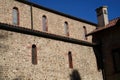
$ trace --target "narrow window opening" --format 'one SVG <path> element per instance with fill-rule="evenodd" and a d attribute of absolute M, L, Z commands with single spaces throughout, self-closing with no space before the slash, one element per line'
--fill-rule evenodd
<path fill-rule="evenodd" d="M 64 25 L 65 35 L 68 36 L 69 36 L 69 29 L 68 22 L 65 22 Z"/>
<path fill-rule="evenodd" d="M 19 25 L 19 11 L 17 7 L 14 7 L 13 10 L 13 24 L 15 25 Z"/>
<path fill-rule="evenodd" d="M 35 44 L 33 44 L 32 47 L 32 64 L 36 65 L 37 63 L 37 49 Z"/>
<path fill-rule="evenodd" d="M 104 10 L 104 14 L 107 14 L 107 12 L 108 11 Z"/>
<path fill-rule="evenodd" d="M 84 32 L 84 40 L 87 40 L 87 35 L 86 37 L 87 31 L 86 26 L 83 26 Z"/>
<path fill-rule="evenodd" d="M 68 53 L 69 67 L 69 68 L 73 68 L 72 54 L 70 50 Z"/>
<path fill-rule="evenodd" d="M 43 28 L 43 31 L 48 31 L 47 21 L 47 17 L 44 15 L 42 18 L 42 22 L 43 26 L 42 24 Z"/>

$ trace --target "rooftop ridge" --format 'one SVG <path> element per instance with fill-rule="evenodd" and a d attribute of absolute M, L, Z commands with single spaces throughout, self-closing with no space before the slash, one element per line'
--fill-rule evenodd
<path fill-rule="evenodd" d="M 120 17 L 116 17 L 118 18 L 115 18 L 109 21 L 109 24 L 108 24 L 104 27 L 108 27 L 116 25 L 117 22 L 120 18 Z"/>
<path fill-rule="evenodd" d="M 110 21 L 116 20 L 120 19 L 120 15 L 119 17 L 114 18 L 108 21 Z"/>

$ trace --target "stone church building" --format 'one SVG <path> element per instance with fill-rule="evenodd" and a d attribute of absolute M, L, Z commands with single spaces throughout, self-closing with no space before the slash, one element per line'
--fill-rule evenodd
<path fill-rule="evenodd" d="M 49 9 L 26 0 L 0 0 L 0 80 L 120 80 L 120 63 L 119 65 L 120 57 L 120 45 L 119 41 L 120 39 L 119 35 L 120 17 L 110 21 L 108 19 L 107 7 L 105 6 L 96 9 L 98 21 L 98 25 L 89 21 L 71 16 L 51 9 Z"/>

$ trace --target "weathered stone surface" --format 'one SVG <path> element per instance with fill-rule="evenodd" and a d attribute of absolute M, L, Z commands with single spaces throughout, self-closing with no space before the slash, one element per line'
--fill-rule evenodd
<path fill-rule="evenodd" d="M 0 30 L 0 80 L 69 80 L 71 79 L 72 71 L 73 73 L 76 69 L 79 73 L 81 80 L 102 80 L 102 74 L 97 69 L 96 60 L 92 47 L 88 47 L 80 45 L 73 44 L 65 42 L 48 39 L 45 38 L 28 35 L 12 32 L 8 31 Z M 44 10 L 33 7 L 33 17 L 34 23 L 33 21 L 34 26 L 32 27 L 36 30 L 38 30 L 42 31 L 42 15 L 46 15 L 48 19 L 48 33 L 51 33 L 59 35 L 65 36 L 64 31 L 64 23 L 66 20 L 69 24 L 69 27 L 70 37 L 78 39 L 84 40 L 83 35 L 84 35 L 83 26 L 86 26 L 88 32 L 92 31 L 95 27 L 92 25 L 71 19 Z M 9 23 L 7 24 L 12 24 L 12 11 L 13 7 L 18 7 L 20 16 L 20 26 L 26 27 L 27 28 L 31 28 L 30 7 L 31 6 L 12 0 L 0 0 L 0 14 L 1 12 L 0 16 L 0 22 Z M 37 48 L 37 55 L 38 63 L 37 65 L 33 65 L 31 61 L 32 61 L 31 58 L 32 44 L 35 44 Z M 72 52 L 73 62 L 73 70 L 69 68 L 68 56 L 68 52 L 70 51 Z M 91 37 L 87 40 L 91 42 Z"/>
<path fill-rule="evenodd" d="M 7 52 L 3 47 L 0 47 L 0 65 L 3 66 L 3 71 L 1 72 L 5 72 L 4 75 L 5 76 L 11 80 L 13 79 L 14 80 L 20 79 L 21 80 L 42 80 L 46 79 L 47 80 L 68 80 L 70 79 L 70 75 L 74 69 L 77 69 L 79 72 L 81 76 L 82 80 L 88 80 L 89 77 L 89 80 L 101 80 L 102 78 L 101 74 L 97 71 L 96 60 L 93 52 L 91 47 L 87 47 L 79 45 L 72 44 L 59 41 L 57 41 L 49 39 L 27 35 L 12 32 L 13 34 L 14 35 L 10 35 L 11 31 L 7 33 L 9 34 L 7 39 L 3 41 L 4 45 L 8 45 L 9 43 L 9 46 L 10 47 L 6 48 Z M 32 44 L 36 44 L 37 47 L 38 63 L 37 65 L 33 65 L 31 62 L 31 52 Z M 72 69 L 69 68 L 68 56 L 68 52 L 71 51 L 72 53 L 73 60 L 73 64 L 74 68 Z M 7 69 L 4 68 L 7 67 Z M 4 74 L 0 75 L 3 76 L 3 75 Z M 3 77 L 3 78 L 7 79 L 4 77 Z"/>

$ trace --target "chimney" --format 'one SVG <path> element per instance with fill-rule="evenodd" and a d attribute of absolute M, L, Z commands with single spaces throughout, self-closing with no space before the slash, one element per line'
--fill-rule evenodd
<path fill-rule="evenodd" d="M 109 23 L 108 16 L 107 6 L 103 6 L 96 9 L 96 10 L 98 22 L 98 27 L 103 27 Z"/>

